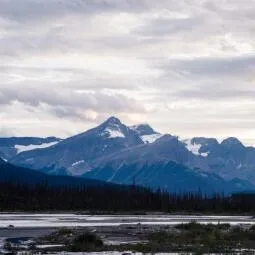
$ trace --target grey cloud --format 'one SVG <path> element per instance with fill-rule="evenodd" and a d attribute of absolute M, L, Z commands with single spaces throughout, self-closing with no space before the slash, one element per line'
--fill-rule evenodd
<path fill-rule="evenodd" d="M 204 57 L 199 57 L 191 59 L 185 60 L 187 59 L 181 60 L 171 60 L 165 63 L 161 64 L 160 67 L 166 71 L 171 70 L 179 70 L 195 76 L 207 76 L 212 77 L 221 75 L 238 75 L 243 74 L 250 71 L 253 71 L 255 67 L 255 55 L 247 55 L 249 56 L 231 57 L 220 58 Z"/>
<path fill-rule="evenodd" d="M 231 18 L 236 17 L 254 20 L 254 10 L 255 8 L 254 4 L 255 4 L 254 0 L 245 0 L 241 1 L 237 0 L 228 0 L 221 3 L 223 4 L 218 4 L 218 2 L 214 1 L 205 1 L 203 5 L 202 6 L 204 7 L 208 10 L 213 12 L 220 16 Z"/>
<path fill-rule="evenodd" d="M 76 34 L 68 35 L 69 32 L 72 31 L 72 27 L 69 26 L 68 21 L 64 21 L 63 28 L 56 28 L 52 23 L 44 26 L 48 29 L 47 33 L 43 32 L 36 33 L 31 29 L 31 25 L 17 25 L 13 32 L 0 39 L 1 46 L 0 51 L 0 56 L 17 57 L 31 55 L 36 55 L 44 53 L 47 54 L 78 54 L 82 52 L 99 52 L 103 54 L 107 53 L 112 55 L 121 53 L 125 50 L 130 50 L 133 48 L 137 48 L 143 45 L 145 41 L 141 41 L 136 35 L 132 36 L 120 35 L 96 35 L 88 39 L 83 34 L 83 26 L 80 24 L 76 25 L 78 30 Z M 99 28 L 94 25 L 88 24 L 87 25 L 90 29 L 95 30 Z M 84 23 L 88 22 L 89 17 L 83 17 Z M 39 22 L 39 30 L 41 25 Z M 100 24 L 103 26 L 106 24 Z M 29 31 L 33 31 L 30 34 Z"/>
<path fill-rule="evenodd" d="M 173 95 L 179 98 L 193 99 L 208 100 L 234 100 L 249 99 L 253 100 L 255 97 L 255 90 L 251 90 L 247 89 L 248 90 L 236 89 L 232 88 L 227 90 L 228 89 L 221 88 L 221 85 L 213 84 L 215 85 L 199 87 L 195 89 L 186 90 L 180 91 Z"/>
<path fill-rule="evenodd" d="M 233 30 L 243 32 L 253 28 L 253 23 L 240 22 L 240 16 L 232 17 L 224 16 L 229 12 L 223 8 L 229 2 L 217 4 L 217 13 L 215 13 L 210 5 L 211 1 L 200 1 L 194 0 L 194 4 L 184 1 L 179 2 L 162 0 L 162 1 L 143 0 L 139 1 L 123 0 L 100 0 L 96 1 L 78 0 L 71 1 L 65 0 L 54 0 L 46 2 L 42 0 L 33 1 L 31 0 L 20 0 L 14 4 L 10 1 L 3 0 L 0 3 L 0 16 L 22 18 L 19 22 L 12 24 L 14 31 L 1 39 L 0 55 L 13 56 L 21 56 L 25 54 L 51 53 L 58 52 L 63 54 L 95 51 L 104 53 L 107 52 L 113 54 L 123 50 L 127 51 L 133 48 L 138 50 L 144 46 L 151 45 L 159 43 L 162 37 L 168 36 L 174 41 L 198 40 L 203 40 L 206 36 L 224 34 Z M 57 16 L 70 16 L 75 21 L 76 15 L 82 14 L 85 23 L 90 26 L 88 21 L 92 15 L 100 15 L 101 11 L 118 12 L 155 11 L 163 8 L 181 13 L 189 13 L 188 17 L 184 19 L 176 18 L 145 18 L 143 26 L 135 28 L 132 35 L 114 36 L 96 36 L 87 40 L 79 41 L 83 39 L 66 36 L 66 31 L 71 30 L 64 21 L 63 27 L 55 27 Z M 47 33 L 28 33 L 28 31 L 33 31 L 33 26 L 40 26 L 44 24 L 48 24 L 48 29 Z M 224 41 L 221 46 L 226 50 L 233 49 L 233 45 L 224 44 Z M 241 18 L 245 18 L 246 9 L 239 8 L 239 12 L 244 14 Z M 77 28 L 81 29 L 77 34 L 82 34 L 82 28 L 80 23 Z M 31 18 L 37 19 L 35 24 L 30 23 Z M 239 2 L 234 2 L 234 5 L 240 6 Z M 149 40 L 146 36 L 152 37 Z M 7 25 L 8 32 L 10 29 Z"/>
<path fill-rule="evenodd" d="M 255 98 L 255 88 L 253 87 L 254 79 L 253 73 L 255 69 L 255 55 L 242 55 L 244 56 L 212 57 L 198 57 L 187 59 L 170 59 L 166 61 L 158 61 L 156 67 L 160 68 L 164 71 L 162 76 L 160 78 L 162 89 L 165 93 L 158 94 L 156 99 L 159 101 L 163 99 L 175 100 L 182 99 L 190 100 L 195 99 L 200 99 L 204 101 L 211 100 L 252 100 Z"/>
<path fill-rule="evenodd" d="M 26 20 L 43 19 L 49 17 L 56 17 L 60 15 L 69 15 L 75 13 L 82 13 L 87 14 L 105 12 L 139 12 L 152 9 L 156 9 L 170 7 L 174 9 L 180 7 L 180 4 L 176 3 L 176 1 L 170 0 L 163 0 L 159 1 L 149 0 L 142 0 L 138 1 L 134 0 L 92 0 L 94 1 L 86 0 L 53 0 L 49 1 L 39 0 L 21 0 L 14 2 L 7 0 L 1 0 L 0 5 L 0 15 L 7 18 L 21 21 Z"/>
<path fill-rule="evenodd" d="M 148 20 L 148 22 L 144 25 L 138 28 L 133 32 L 135 32 L 141 35 L 148 36 L 169 36 L 174 35 L 185 32 L 189 32 L 197 28 L 195 27 L 200 26 L 202 25 L 204 21 L 202 17 L 190 17 L 188 18 L 174 18 L 176 19 L 170 18 L 156 18 Z"/>
<path fill-rule="evenodd" d="M 84 115 L 82 111 L 76 108 L 65 106 L 50 106 L 48 109 L 49 112 L 53 115 L 59 118 L 64 119 L 62 118 L 70 119 L 74 119 L 87 120 L 87 121 L 91 119 Z"/>
<path fill-rule="evenodd" d="M 40 81 L 39 77 L 45 76 L 49 75 L 59 77 L 67 76 L 71 77 L 71 80 L 63 81 L 54 81 L 54 89 L 57 90 L 67 89 L 78 90 L 86 90 L 99 91 L 103 89 L 122 90 L 126 90 L 130 91 L 137 90 L 137 86 L 132 79 L 132 77 L 128 77 L 121 75 L 117 73 L 113 76 L 102 72 L 92 72 L 91 70 L 80 68 L 57 68 L 41 67 L 43 68 L 35 67 L 20 67 L 8 65 L 0 65 L 0 77 L 3 76 L 2 80 L 7 79 L 11 79 L 16 76 L 28 78 L 24 81 L 20 81 L 18 86 L 14 83 L 12 85 L 6 84 L 3 81 L 0 85 L 0 97 L 1 95 L 1 89 L 8 88 L 11 86 L 17 86 L 24 88 L 28 91 L 30 90 L 27 88 L 32 88 L 36 89 L 42 87 L 47 88 L 52 86 L 52 81 L 48 84 L 44 81 Z"/>
<path fill-rule="evenodd" d="M 0 104 L 10 104 L 16 101 L 35 107 L 39 107 L 41 103 L 42 104 L 46 104 L 53 107 L 52 112 L 59 116 L 63 116 L 80 115 L 80 112 L 87 110 L 93 110 L 101 112 L 127 112 L 129 111 L 144 112 L 143 107 L 137 102 L 124 96 L 119 94 L 115 95 L 108 95 L 100 92 L 92 93 L 75 93 L 71 90 L 57 91 L 53 89 L 48 90 L 42 89 L 28 89 L 24 90 L 9 89 L 5 88 L 0 90 L 1 94 L 0 100 Z"/>
<path fill-rule="evenodd" d="M 63 0 L 51 0 L 46 2 L 42 0 L 22 0 L 15 2 L 16 3 L 6 0 L 1 0 L 0 5 L 1 3 L 0 15 L 7 18 L 16 20 L 21 21 L 40 19 L 50 16 L 54 17 L 55 16 L 63 15 L 74 12 L 78 12 L 82 11 L 87 12 L 91 11 L 96 8 L 97 5 L 91 1 L 87 1 L 77 0 L 73 1 Z"/>

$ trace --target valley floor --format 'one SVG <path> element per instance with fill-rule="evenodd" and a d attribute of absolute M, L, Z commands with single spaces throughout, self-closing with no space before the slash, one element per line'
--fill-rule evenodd
<path fill-rule="evenodd" d="M 255 219 L 251 216 L 224 216 L 208 215 L 204 216 L 170 215 L 88 215 L 66 214 L 24 214 L 6 213 L 0 215 L 0 244 L 2 251 L 11 250 L 16 252 L 23 250 L 27 252 L 31 250 L 39 252 L 84 251 L 107 251 L 107 253 L 98 253 L 98 255 L 114 254 L 110 251 L 119 251 L 123 253 L 128 250 L 143 252 L 187 252 L 192 251 L 196 254 L 204 254 L 196 252 L 202 251 L 227 252 L 237 252 L 232 254 L 255 254 L 255 247 L 254 243 L 255 239 Z M 240 253 L 241 249 L 245 249 L 245 253 Z"/>

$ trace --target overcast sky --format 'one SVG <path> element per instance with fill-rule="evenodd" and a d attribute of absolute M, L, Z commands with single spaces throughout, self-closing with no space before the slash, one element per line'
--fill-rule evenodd
<path fill-rule="evenodd" d="M 126 124 L 148 123 L 157 130 L 163 133 L 170 133 L 184 137 L 203 136 L 222 138 L 234 135 L 247 144 L 255 144 L 255 0 L 92 0 L 0 0 L 0 136 L 48 136 L 52 135 L 64 137 L 84 131 L 98 124 L 111 115 L 119 117 Z"/>

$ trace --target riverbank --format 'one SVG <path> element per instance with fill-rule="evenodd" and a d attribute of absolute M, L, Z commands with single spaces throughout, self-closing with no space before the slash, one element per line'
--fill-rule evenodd
<path fill-rule="evenodd" d="M 26 251 L 45 252 L 78 251 L 109 251 L 116 250 L 122 252 L 129 250 L 140 252 L 185 252 L 205 250 L 212 251 L 235 251 L 238 249 L 255 249 L 254 243 L 255 239 L 255 220 L 253 216 L 207 215 L 177 215 L 161 214 L 139 215 L 90 215 L 61 213 L 57 214 L 50 213 L 44 214 L 38 214 L 24 213 L 12 214 L 6 213 L 0 215 L 0 236 L 3 247 L 16 252 L 22 250 Z M 101 240 L 95 245 L 89 246 L 83 235 L 92 234 L 92 240 Z M 77 237 L 81 237 L 79 245 L 72 243 Z M 98 247 L 98 243 L 103 244 Z"/>
<path fill-rule="evenodd" d="M 130 251 L 144 253 L 163 253 L 174 252 L 182 254 L 190 253 L 197 254 L 207 254 L 211 253 L 230 254 L 254 254 L 255 248 L 255 227 L 250 225 L 234 226 L 227 224 L 212 225 L 212 224 L 205 225 L 192 222 L 193 223 L 168 226 L 148 226 L 139 224 L 131 226 L 124 225 L 117 227 L 106 226 L 86 228 L 62 228 L 49 234 L 43 235 L 37 238 L 23 239 L 20 243 L 15 239 L 8 238 L 5 242 L 4 248 L 10 252 L 14 253 L 22 251 L 32 253 L 58 253 L 63 251 L 68 252 L 106 252 L 116 251 L 124 253 Z"/>

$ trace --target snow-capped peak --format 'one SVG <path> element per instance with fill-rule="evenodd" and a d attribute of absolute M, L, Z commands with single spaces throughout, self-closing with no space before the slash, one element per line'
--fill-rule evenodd
<path fill-rule="evenodd" d="M 118 125 L 122 125 L 121 121 L 117 118 L 113 116 L 109 118 L 101 125 L 108 126 L 113 126 L 111 125 L 115 126 Z"/>
<path fill-rule="evenodd" d="M 104 136 L 105 136 L 108 138 L 125 138 L 125 135 L 122 129 L 126 127 L 121 123 L 119 119 L 115 117 L 111 117 L 105 121 L 101 126 L 103 129 L 101 134 L 99 135 Z"/>

